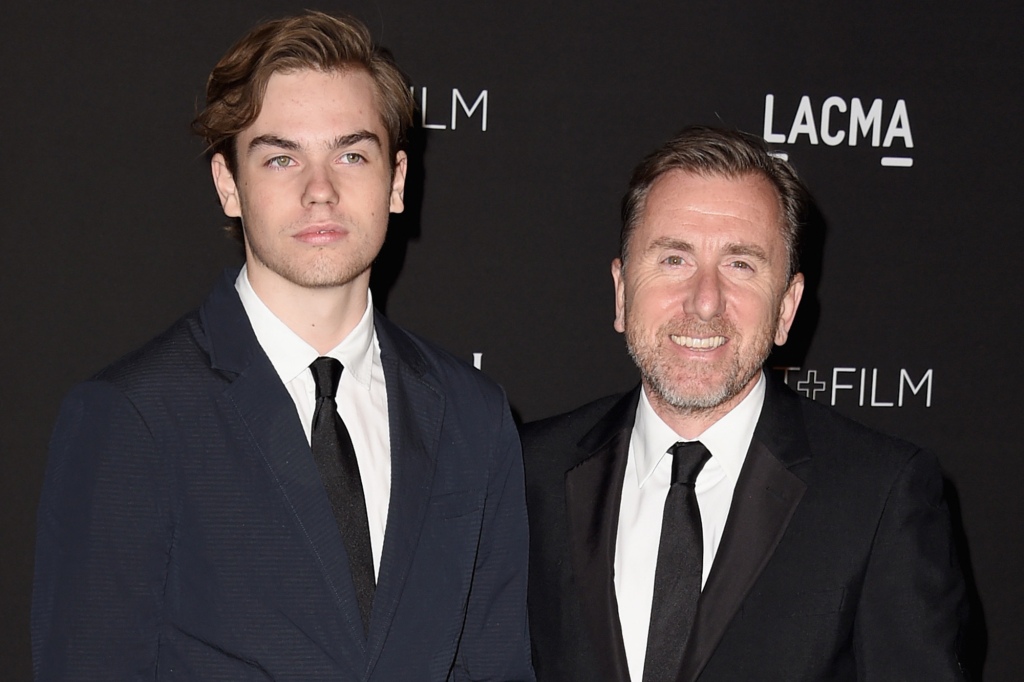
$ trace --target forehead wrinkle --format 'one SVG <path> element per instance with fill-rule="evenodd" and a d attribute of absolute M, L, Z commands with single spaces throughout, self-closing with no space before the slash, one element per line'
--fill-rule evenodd
<path fill-rule="evenodd" d="M 748 222 L 754 222 L 751 217 L 741 215 L 746 207 L 754 207 L 757 214 L 764 214 L 764 211 L 757 207 L 751 202 L 717 200 L 715 203 L 726 205 L 719 207 L 711 207 L 694 202 L 688 204 L 679 210 L 686 212 L 695 213 L 703 216 L 728 218 Z M 733 207 L 740 207 L 738 211 Z"/>

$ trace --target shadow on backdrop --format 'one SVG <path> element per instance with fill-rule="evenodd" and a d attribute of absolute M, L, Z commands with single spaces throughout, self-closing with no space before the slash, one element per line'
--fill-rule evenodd
<path fill-rule="evenodd" d="M 981 681 L 988 647 L 988 633 L 983 607 L 977 587 L 966 533 L 964 528 L 959 495 L 953 482 L 944 477 L 944 493 L 950 512 L 955 551 L 964 575 L 968 608 L 968 627 L 961 640 L 962 664 L 969 680 Z"/>
<path fill-rule="evenodd" d="M 802 367 L 808 353 L 820 319 L 820 303 L 817 294 L 821 281 L 827 230 L 827 221 L 812 197 L 808 197 L 808 203 L 804 226 L 798 246 L 800 269 L 805 278 L 805 286 L 802 298 L 786 344 L 782 346 L 775 346 L 766 363 L 766 367 Z"/>
<path fill-rule="evenodd" d="M 413 127 L 408 130 L 406 150 L 408 157 L 407 173 L 403 199 L 404 212 L 391 215 L 384 244 L 372 266 L 370 286 L 375 306 L 381 313 L 387 315 L 388 298 L 399 277 L 405 262 L 409 242 L 421 238 L 421 219 L 424 190 L 426 181 L 424 161 L 427 142 L 427 131 L 419 127 Z"/>

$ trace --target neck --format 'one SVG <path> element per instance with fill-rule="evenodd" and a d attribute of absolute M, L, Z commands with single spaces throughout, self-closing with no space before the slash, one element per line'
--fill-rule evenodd
<path fill-rule="evenodd" d="M 255 268 L 249 267 L 248 274 L 250 284 L 261 301 L 292 331 L 323 356 L 343 341 L 362 318 L 368 303 L 369 269 L 343 285 L 318 288 L 307 288 L 287 281 L 274 274 L 262 271 L 254 272 Z"/>

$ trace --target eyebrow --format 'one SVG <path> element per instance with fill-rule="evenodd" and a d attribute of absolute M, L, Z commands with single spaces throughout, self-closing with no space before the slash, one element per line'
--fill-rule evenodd
<path fill-rule="evenodd" d="M 769 261 L 766 251 L 759 246 L 748 243 L 733 242 L 725 245 L 724 252 L 731 256 L 746 256 L 765 263 Z M 693 245 L 688 241 L 672 237 L 660 237 L 651 242 L 648 250 L 670 249 L 692 253 L 695 249 Z"/>
<path fill-rule="evenodd" d="M 669 249 L 691 252 L 695 249 L 691 243 L 681 239 L 666 236 L 657 238 L 651 242 L 648 248 L 649 251 L 661 249 Z"/>
<path fill-rule="evenodd" d="M 746 256 L 764 263 L 769 261 L 767 253 L 760 247 L 754 244 L 742 243 L 731 243 L 727 245 L 725 250 L 728 255 L 739 256 Z"/>
<path fill-rule="evenodd" d="M 250 153 L 260 147 L 272 147 L 290 151 L 298 151 L 302 150 L 302 145 L 296 141 L 271 134 L 265 134 L 253 138 L 246 147 Z M 367 130 L 360 130 L 352 133 L 336 137 L 327 147 L 332 151 L 345 148 L 363 142 L 369 142 L 382 149 L 379 135 Z"/>
<path fill-rule="evenodd" d="M 290 151 L 296 151 L 300 149 L 300 145 L 294 141 L 268 134 L 258 136 L 252 139 L 248 145 L 248 151 L 251 152 L 257 148 L 265 146 L 270 147 L 274 147 Z"/>

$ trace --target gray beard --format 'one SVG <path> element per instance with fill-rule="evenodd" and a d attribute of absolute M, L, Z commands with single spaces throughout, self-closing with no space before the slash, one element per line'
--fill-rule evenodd
<path fill-rule="evenodd" d="M 645 384 L 654 395 L 650 395 L 683 416 L 705 414 L 718 408 L 741 393 L 761 370 L 773 346 L 774 332 L 778 325 L 777 315 L 769 330 L 758 330 L 755 345 L 748 355 L 750 362 L 743 355 L 735 355 L 726 369 L 724 382 L 703 393 L 691 392 L 684 393 L 673 385 L 673 373 L 677 368 L 663 360 L 657 347 L 648 346 L 642 338 L 642 329 L 638 335 L 631 326 L 626 329 L 627 348 L 632 359 L 640 371 Z M 707 330 L 729 336 L 735 336 L 735 329 L 723 324 L 711 324 Z M 667 337 L 667 328 L 662 328 L 657 335 L 661 338 Z"/>
<path fill-rule="evenodd" d="M 725 382 L 709 392 L 698 395 L 684 394 L 675 390 L 667 376 L 668 373 L 657 358 L 650 363 L 643 362 L 630 343 L 629 354 L 639 369 L 645 384 L 657 399 L 669 406 L 682 415 L 696 415 L 711 412 L 739 394 L 757 374 L 768 354 L 766 353 L 759 364 L 745 373 L 741 373 L 738 358 L 734 361 L 732 371 Z"/>

